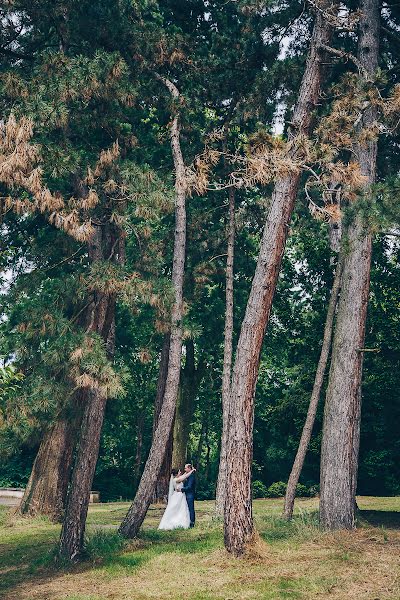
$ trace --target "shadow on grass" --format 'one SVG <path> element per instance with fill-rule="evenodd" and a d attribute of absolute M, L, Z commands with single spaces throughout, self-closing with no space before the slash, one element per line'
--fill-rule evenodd
<path fill-rule="evenodd" d="M 400 511 L 392 511 L 370 510 L 360 510 L 358 513 L 358 520 L 362 526 L 381 527 L 392 529 L 400 529 Z"/>
<path fill-rule="evenodd" d="M 170 553 L 185 554 L 206 552 L 222 544 L 220 533 L 217 529 L 160 531 L 156 530 L 142 530 L 137 538 L 132 541 L 122 539 L 116 531 L 99 529 L 89 534 L 86 546 L 86 558 L 76 565 L 61 563 L 57 559 L 57 534 L 46 532 L 36 533 L 33 539 L 31 535 L 19 535 L 19 543 L 2 544 L 0 554 L 0 596 L 10 594 L 22 584 L 32 586 L 61 577 L 68 573 L 80 574 L 95 569 L 103 570 L 110 576 L 123 572 L 133 573 L 159 554 Z"/>

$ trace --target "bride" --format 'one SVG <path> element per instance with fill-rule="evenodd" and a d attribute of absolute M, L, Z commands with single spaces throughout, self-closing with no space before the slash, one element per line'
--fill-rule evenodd
<path fill-rule="evenodd" d="M 182 482 L 188 478 L 195 470 L 194 469 L 182 475 L 180 470 L 173 469 L 171 475 L 169 488 L 168 503 L 158 528 L 162 530 L 170 530 L 178 528 L 189 528 L 190 524 L 190 519 L 189 510 L 185 494 L 180 491 L 182 487 Z"/>

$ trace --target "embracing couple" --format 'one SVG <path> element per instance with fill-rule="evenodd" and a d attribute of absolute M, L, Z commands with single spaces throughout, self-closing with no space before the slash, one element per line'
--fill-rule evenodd
<path fill-rule="evenodd" d="M 179 528 L 185 528 L 194 527 L 195 523 L 194 496 L 195 498 L 195 470 L 191 464 L 186 464 L 184 468 L 184 473 L 182 474 L 181 470 L 173 469 L 171 475 L 168 498 L 168 503 L 158 529 L 169 530 Z"/>

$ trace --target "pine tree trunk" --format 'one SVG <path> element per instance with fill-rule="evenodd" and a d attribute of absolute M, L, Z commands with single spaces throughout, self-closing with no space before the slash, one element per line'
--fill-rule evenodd
<path fill-rule="evenodd" d="M 270 312 L 288 232 L 289 223 L 294 206 L 300 179 L 300 173 L 293 173 L 277 179 L 262 239 L 259 256 L 237 348 L 231 388 L 231 421 L 228 435 L 226 500 L 224 518 L 225 522 L 224 535 L 226 549 L 237 557 L 244 553 L 246 545 L 253 537 L 252 503 L 251 494 L 251 478 L 254 406 L 254 397 L 261 347 Z M 292 152 L 296 152 L 296 138 L 309 134 L 314 110 L 318 102 L 323 69 L 323 54 L 322 47 L 329 42 L 331 35 L 331 27 L 322 11 L 318 10 L 315 21 L 309 54 L 292 120 L 293 125 L 290 134 L 293 143 Z"/>
<path fill-rule="evenodd" d="M 226 304 L 224 338 L 224 354 L 222 380 L 222 429 L 220 459 L 216 495 L 215 513 L 218 518 L 223 518 L 225 500 L 225 496 L 227 472 L 227 447 L 229 423 L 229 413 L 232 364 L 233 346 L 233 320 L 234 284 L 234 254 L 235 232 L 235 192 L 232 187 L 229 191 L 229 213 L 227 254 L 226 269 Z"/>
<path fill-rule="evenodd" d="M 187 454 L 191 421 L 193 417 L 195 400 L 198 389 L 199 381 L 199 374 L 196 368 L 195 361 L 194 346 L 193 341 L 189 339 L 186 343 L 186 356 L 185 365 L 182 373 L 180 389 L 178 394 L 173 434 L 172 464 L 174 468 L 182 468 L 187 461 Z"/>
<path fill-rule="evenodd" d="M 355 525 L 355 499 L 357 480 L 361 410 L 361 388 L 363 352 L 369 291 L 372 239 L 363 222 L 362 215 L 358 214 L 347 230 L 347 253 L 344 260 L 342 290 L 339 302 L 328 387 L 326 398 L 321 455 L 321 485 L 320 516 L 321 524 L 328 529 L 352 529 Z M 358 59 L 367 74 L 373 77 L 378 67 L 378 55 L 380 20 L 379 0 L 362 0 L 359 30 Z M 368 136 L 365 142 L 354 145 L 354 153 L 366 178 L 365 194 L 375 179 L 377 148 L 377 141 Z M 359 134 L 376 121 L 376 109 L 369 105 L 362 117 Z"/>
<path fill-rule="evenodd" d="M 180 146 L 180 133 L 179 116 L 175 115 L 171 127 L 171 145 L 175 168 L 175 227 L 172 280 L 175 295 L 171 318 L 171 332 L 167 379 L 163 401 L 156 429 L 149 454 L 135 498 L 119 529 L 120 533 L 126 537 L 133 537 L 137 534 L 144 519 L 153 496 L 156 484 L 165 455 L 166 449 L 172 428 L 175 411 L 180 378 L 182 346 L 183 288 L 186 241 L 186 184 L 185 167 Z M 179 100 L 180 96 L 176 87 L 169 80 L 163 80 L 175 100 Z"/>
<path fill-rule="evenodd" d="M 159 372 L 156 396 L 153 420 L 153 430 L 152 435 L 154 436 L 156 429 L 164 395 L 168 371 L 168 361 L 170 342 L 170 335 L 168 332 L 164 337 L 160 361 Z M 171 432 L 167 445 L 164 458 L 156 485 L 153 502 L 166 502 L 168 497 L 169 487 L 172 465 L 172 452 L 173 436 Z"/>
<path fill-rule="evenodd" d="M 83 548 L 85 528 L 91 488 L 93 481 L 99 451 L 101 434 L 106 404 L 106 397 L 98 388 L 89 386 L 82 390 L 83 406 L 83 413 L 76 454 L 70 485 L 67 497 L 65 514 L 60 539 L 60 554 L 72 561 L 80 557 Z M 87 330 L 97 333 L 106 342 L 110 355 L 113 350 L 115 310 L 115 295 L 100 291 L 95 291 L 93 302 L 88 312 L 88 319 Z M 111 259 L 115 245 L 115 241 L 111 231 L 111 225 L 98 226 L 89 245 L 89 258 L 92 263 Z"/>
<path fill-rule="evenodd" d="M 22 514 L 27 514 L 31 516 L 46 515 L 54 522 L 60 522 L 63 516 L 76 438 L 76 434 L 79 427 L 79 420 L 66 416 L 62 416 L 55 423 L 44 435 L 32 468 L 31 474 L 18 510 Z"/>
<path fill-rule="evenodd" d="M 82 417 L 81 407 L 83 402 L 81 392 L 77 391 L 73 396 L 71 402 L 63 411 L 54 425 L 46 432 L 40 445 L 24 495 L 19 508 L 19 513 L 34 516 L 39 514 L 46 515 L 55 522 L 61 522 L 64 514 L 68 487 L 70 479 L 78 433 L 80 429 Z M 78 326 L 85 327 L 88 319 L 87 311 L 85 311 L 78 320 Z"/>
<path fill-rule="evenodd" d="M 297 485 L 301 473 L 311 437 L 324 378 L 330 350 L 332 337 L 335 313 L 341 284 L 342 266 L 343 262 L 342 255 L 339 255 L 328 307 L 323 337 L 323 341 L 308 410 L 305 423 L 302 432 L 297 452 L 288 481 L 284 504 L 283 516 L 288 520 L 292 518 Z"/>

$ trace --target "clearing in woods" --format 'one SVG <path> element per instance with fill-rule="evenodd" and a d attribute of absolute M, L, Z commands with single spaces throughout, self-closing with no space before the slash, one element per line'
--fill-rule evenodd
<path fill-rule="evenodd" d="M 291 524 L 281 520 L 282 500 L 268 499 L 254 501 L 255 520 L 260 537 L 247 559 L 237 560 L 228 556 L 223 547 L 222 525 L 212 519 L 214 502 L 196 502 L 198 523 L 195 529 L 186 531 L 160 532 L 156 529 L 164 507 L 152 506 L 138 539 L 124 543 L 115 532 L 128 507 L 127 502 L 91 505 L 88 522 L 88 556 L 85 562 L 71 567 L 54 564 L 55 547 L 59 534 L 59 527 L 43 519 L 12 519 L 6 507 L 0 507 L 0 596 L 6 600 L 173 600 L 257 600 L 329 598 L 333 600 L 400 600 L 400 498 L 359 497 L 359 528 L 353 532 L 323 533 L 317 528 L 317 499 L 301 499 L 296 502 L 296 516 Z"/>

